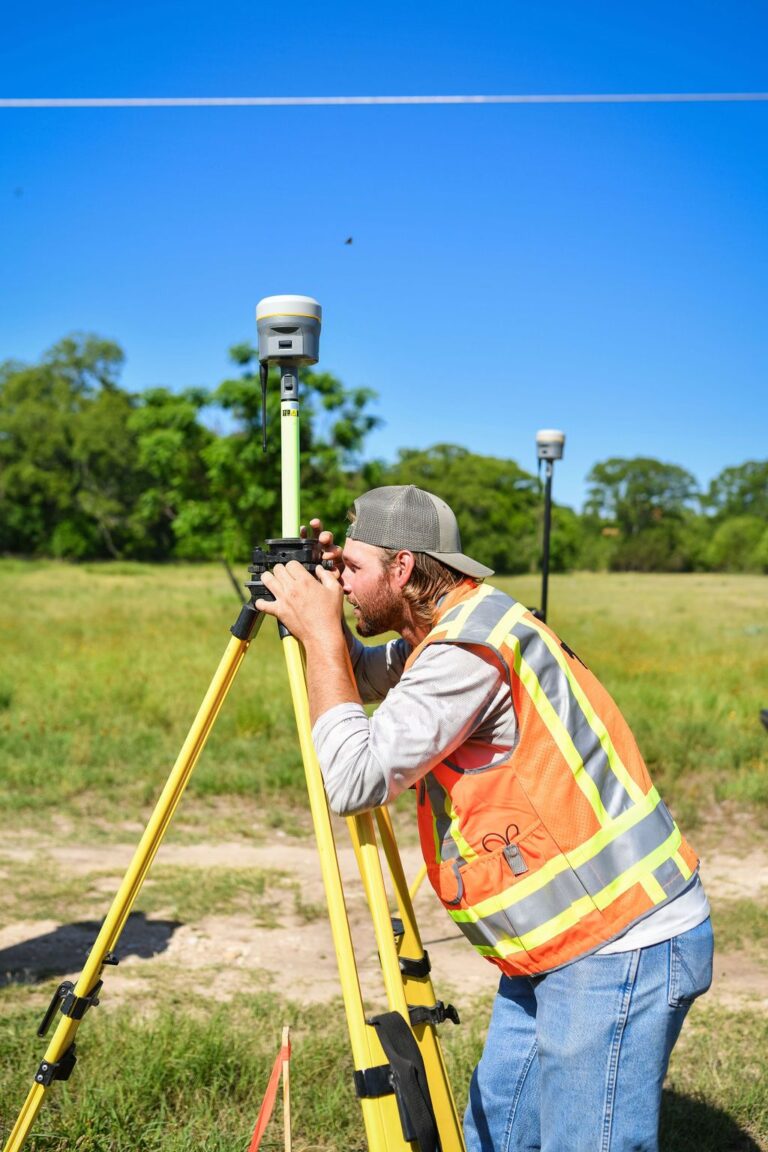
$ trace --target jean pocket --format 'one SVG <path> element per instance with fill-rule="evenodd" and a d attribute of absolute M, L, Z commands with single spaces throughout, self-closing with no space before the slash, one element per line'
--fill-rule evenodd
<path fill-rule="evenodd" d="M 710 917 L 694 928 L 670 940 L 669 992 L 668 997 L 669 1005 L 674 1008 L 689 1006 L 696 998 L 708 990 L 712 980 L 713 938 Z"/>

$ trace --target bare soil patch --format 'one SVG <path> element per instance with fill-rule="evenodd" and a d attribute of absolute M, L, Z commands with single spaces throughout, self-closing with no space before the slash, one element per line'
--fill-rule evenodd
<path fill-rule="evenodd" d="M 317 850 L 313 837 L 301 840 L 273 831 L 256 842 L 242 838 L 212 843 L 162 843 L 156 862 L 192 869 L 251 868 L 283 872 L 302 896 L 300 905 L 289 898 L 273 907 L 275 927 L 259 927 L 246 911 L 231 915 L 209 914 L 192 923 L 181 923 L 170 911 L 144 916 L 140 896 L 119 942 L 120 966 L 105 969 L 104 1007 L 131 1000 L 151 1005 L 154 992 L 174 988 L 190 1000 L 211 995 L 224 1000 L 239 992 L 271 991 L 301 1002 L 326 1002 L 341 993 L 335 953 L 327 918 Z M 42 1003 L 57 979 L 77 978 L 100 923 L 78 913 L 79 882 L 92 873 L 106 873 L 99 881 L 105 913 L 137 846 L 134 842 L 89 845 L 83 838 L 42 840 L 38 830 L 10 830 L 0 848 L 0 869 L 12 883 L 13 864 L 39 862 L 67 879 L 72 898 L 59 920 L 35 920 L 19 908 L 17 920 L 0 925 L 0 984 L 40 984 Z M 417 891 L 414 902 L 421 935 L 430 957 L 436 995 L 461 1007 L 479 995 L 494 991 L 495 971 L 463 940 L 425 882 Z M 723 852 L 724 837 L 707 830 L 701 838 L 702 874 L 711 903 L 748 898 L 763 903 L 768 899 L 768 848 L 752 836 L 744 846 Z M 382 1002 L 379 962 L 370 916 L 344 825 L 338 823 L 337 846 L 362 989 L 372 1006 Z M 768 967 L 752 951 L 731 951 L 718 941 L 714 984 L 704 1003 L 768 1011 Z M 400 851 L 409 883 L 418 875 L 421 861 L 417 845 L 405 844 Z"/>

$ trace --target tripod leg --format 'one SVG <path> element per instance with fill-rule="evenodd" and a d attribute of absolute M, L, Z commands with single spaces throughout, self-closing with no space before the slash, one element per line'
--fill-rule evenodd
<path fill-rule="evenodd" d="M 414 912 L 412 900 L 397 845 L 389 811 L 385 808 L 378 808 L 375 814 L 383 848 L 392 880 L 399 916 L 403 929 L 397 948 L 405 997 L 409 1006 L 430 1010 L 436 1006 L 435 994 L 429 971 L 429 959 L 423 947 Z M 412 1026 L 422 1055 L 429 1080 L 434 1109 L 440 1133 L 443 1152 L 453 1149 L 463 1152 L 464 1146 L 462 1126 L 456 1107 L 434 1022 L 426 1019 Z M 458 1016 L 448 1007 L 446 1016 L 458 1023 Z"/>
<path fill-rule="evenodd" d="M 62 1019 L 55 1030 L 25 1102 L 3 1152 L 19 1152 L 52 1081 L 67 1078 L 74 1064 L 74 1039 L 82 1017 L 87 1008 L 98 1003 L 97 994 L 101 986 L 101 972 L 116 944 L 188 781 L 247 650 L 263 619 L 257 614 L 251 624 L 251 633 L 245 638 L 233 636 L 228 645 L 122 882 L 104 921 L 84 968 L 71 994 L 61 1004 Z"/>
<path fill-rule="evenodd" d="M 429 1086 L 432 1106 L 443 1152 L 463 1152 L 464 1147 L 462 1131 L 435 1026 L 447 1018 L 459 1021 L 454 1010 L 437 1003 L 429 972 L 429 960 L 422 945 L 389 813 L 386 808 L 378 808 L 375 814 L 396 899 L 399 920 L 397 936 L 393 929 L 374 826 L 374 813 L 366 813 L 349 819 L 348 824 L 373 922 L 384 982 L 390 1009 L 399 1012 L 410 1025 L 422 1057 Z"/>

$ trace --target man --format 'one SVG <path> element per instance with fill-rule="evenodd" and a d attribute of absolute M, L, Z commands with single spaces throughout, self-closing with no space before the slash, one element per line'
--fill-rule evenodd
<path fill-rule="evenodd" d="M 343 553 L 317 520 L 311 525 L 338 571 L 317 570 L 317 580 L 294 561 L 263 578 L 276 600 L 256 605 L 276 617 L 304 644 L 313 735 L 331 808 L 343 815 L 382 805 L 415 784 L 420 838 L 430 881 L 455 923 L 502 974 L 483 1054 L 472 1079 L 464 1125 L 468 1152 L 618 1152 L 657 1149 L 660 1099 L 669 1057 L 690 1004 L 711 981 L 712 941 L 708 903 L 698 876 L 698 861 L 654 788 L 627 724 L 612 699 L 578 657 L 527 609 L 483 581 L 492 571 L 463 554 L 455 516 L 442 500 L 411 485 L 371 490 L 356 501 Z M 379 647 L 364 647 L 340 622 L 344 594 L 352 606 L 360 636 L 396 631 L 399 638 Z M 370 719 L 362 701 L 383 701 Z"/>

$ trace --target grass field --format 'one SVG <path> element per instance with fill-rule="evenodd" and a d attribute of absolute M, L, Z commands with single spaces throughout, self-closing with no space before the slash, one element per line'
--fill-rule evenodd
<path fill-rule="evenodd" d="M 8 834 L 0 868 L 0 925 L 48 923 L 102 916 L 111 898 L 109 856 L 116 843 L 139 836 L 225 647 L 239 608 L 227 576 L 219 566 L 63 565 L 0 561 L 0 809 Z M 82 1056 L 71 1082 L 52 1087 L 29 1143 L 38 1150 L 240 1150 L 246 1147 L 284 1022 L 294 1022 L 294 1145 L 297 1150 L 364 1147 L 358 1106 L 349 1089 L 351 1066 L 341 1006 L 292 1003 L 274 995 L 229 993 L 225 968 L 220 988 L 199 989 L 181 970 L 152 983 L 145 971 L 142 998 L 91 1012 L 77 1037 Z M 577 574 L 550 580 L 550 622 L 604 681 L 631 721 L 656 781 L 695 842 L 759 853 L 768 819 L 768 737 L 757 716 L 768 703 L 768 579 L 736 576 L 609 576 Z M 247 656 L 168 836 L 178 844 L 238 839 L 268 843 L 275 832 L 311 839 L 311 829 L 279 641 L 269 620 Z M 668 1152 L 768 1149 L 768 1015 L 759 1006 L 706 1000 L 697 1005 L 673 1059 L 665 1100 L 662 1147 Z M 287 900 L 299 921 L 313 922 L 324 910 L 306 903 L 291 876 L 270 868 L 231 867 L 196 875 L 159 862 L 148 881 L 140 904 L 147 917 L 166 913 L 193 927 L 211 914 L 250 914 L 267 933 Z M 42 1053 L 35 1029 L 55 985 L 0 972 L 0 1141 L 14 1122 Z M 768 876 L 752 876 L 746 889 L 712 904 L 717 936 L 757 969 L 768 958 Z M 443 1030 L 446 1055 L 460 1108 L 483 1037 L 487 1000 L 462 1009 L 463 1027 Z M 47 846 L 64 841 L 99 847 L 105 864 L 76 880 L 45 864 Z M 527 604 L 538 602 L 538 580 L 525 578 L 498 582 Z M 281 1144 L 278 1124 L 268 1139 Z"/>

